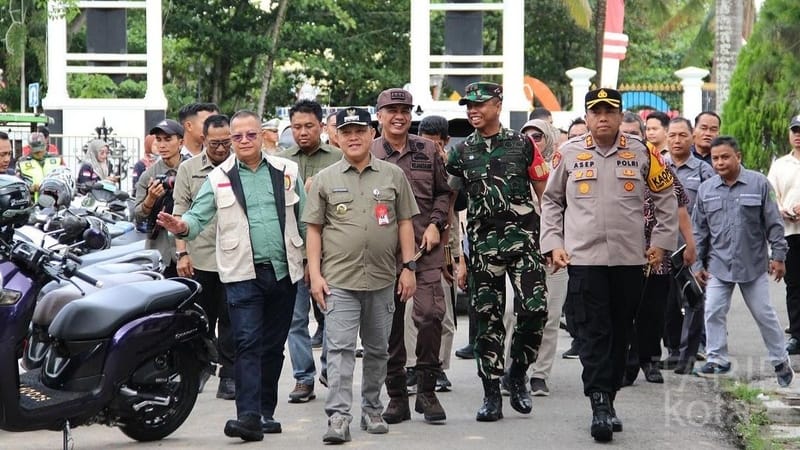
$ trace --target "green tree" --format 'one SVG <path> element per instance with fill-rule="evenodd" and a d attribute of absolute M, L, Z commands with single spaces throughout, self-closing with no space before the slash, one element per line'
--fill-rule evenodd
<path fill-rule="evenodd" d="M 796 87 L 796 81 L 800 76 L 800 61 L 797 57 L 797 47 L 800 42 L 800 5 L 794 0 L 767 0 L 762 7 L 751 38 L 741 51 L 731 81 L 730 95 L 722 110 L 723 132 L 734 136 L 739 140 L 743 153 L 743 162 L 746 167 L 762 171 L 767 169 L 773 157 L 785 152 L 788 147 L 787 136 L 787 124 L 790 117 L 800 111 L 800 95 Z"/>

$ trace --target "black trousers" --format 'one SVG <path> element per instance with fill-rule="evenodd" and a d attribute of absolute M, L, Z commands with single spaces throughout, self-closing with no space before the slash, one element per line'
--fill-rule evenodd
<path fill-rule="evenodd" d="M 234 378 L 234 367 L 235 345 L 231 331 L 231 325 L 225 289 L 217 272 L 205 271 L 194 269 L 194 279 L 203 286 L 198 301 L 208 317 L 210 337 L 216 341 L 219 358 L 220 368 L 218 374 L 220 378 Z"/>
<path fill-rule="evenodd" d="M 662 275 L 651 275 L 646 279 L 643 296 L 634 320 L 633 334 L 626 365 L 637 367 L 641 364 L 660 361 L 661 355 L 661 340 L 664 328 L 665 310 L 669 296 L 669 290 L 671 275 L 666 274 Z"/>
<path fill-rule="evenodd" d="M 784 279 L 786 286 L 786 300 L 789 323 L 790 335 L 800 340 L 800 234 L 785 236 L 789 247 L 785 260 L 786 272 Z"/>
<path fill-rule="evenodd" d="M 568 298 L 574 311 L 576 329 L 581 340 L 580 351 L 580 359 L 583 366 L 582 378 L 585 396 L 595 392 L 613 393 L 620 389 L 625 368 L 626 358 L 633 318 L 642 295 L 644 274 L 641 265 L 634 266 L 569 266 Z"/>
<path fill-rule="evenodd" d="M 665 312 L 663 336 L 664 345 L 667 349 L 669 355 L 678 353 L 680 348 L 681 342 L 682 327 L 684 322 L 684 316 L 681 310 L 683 306 L 683 299 L 678 290 L 677 283 L 671 275 L 668 295 L 666 303 Z"/>
<path fill-rule="evenodd" d="M 701 343 L 705 343 L 705 330 L 704 313 L 705 297 L 693 307 L 686 305 L 685 310 L 685 315 L 682 328 L 679 360 L 683 363 L 694 363 Z"/>

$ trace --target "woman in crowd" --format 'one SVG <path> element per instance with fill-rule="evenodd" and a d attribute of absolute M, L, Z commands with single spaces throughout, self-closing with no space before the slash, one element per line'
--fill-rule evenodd
<path fill-rule="evenodd" d="M 108 158 L 109 149 L 107 143 L 100 139 L 94 139 L 87 144 L 86 158 L 78 171 L 77 184 L 79 192 L 83 194 L 89 191 L 94 184 L 101 181 L 109 181 L 115 183 L 119 180 L 119 176 L 113 175 L 111 163 Z"/>

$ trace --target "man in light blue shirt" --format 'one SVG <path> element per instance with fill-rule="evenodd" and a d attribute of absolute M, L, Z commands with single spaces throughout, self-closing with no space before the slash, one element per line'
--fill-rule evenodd
<path fill-rule="evenodd" d="M 783 333 L 769 296 L 768 273 L 779 282 L 785 273 L 784 261 L 788 247 L 783 235 L 784 227 L 772 187 L 765 176 L 757 172 L 745 169 L 741 165 L 741 153 L 735 138 L 721 135 L 712 141 L 711 150 L 712 162 L 717 175 L 701 184 L 693 216 L 694 234 L 698 251 L 698 261 L 695 265 L 698 281 L 706 287 L 705 321 L 706 325 L 708 361 L 700 371 L 707 374 L 727 373 L 732 366 L 728 356 L 726 319 L 734 286 L 738 284 L 746 304 L 757 324 L 768 351 L 769 358 L 775 369 L 778 382 L 782 387 L 789 386 L 794 376 L 784 344 Z M 767 248 L 767 241 L 770 246 L 771 256 Z"/>

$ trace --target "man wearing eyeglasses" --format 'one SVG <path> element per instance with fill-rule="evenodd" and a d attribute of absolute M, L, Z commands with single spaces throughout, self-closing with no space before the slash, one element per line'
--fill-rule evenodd
<path fill-rule="evenodd" d="M 213 339 L 219 322 L 219 335 L 216 339 L 220 365 L 217 398 L 231 400 L 235 398 L 234 368 L 234 350 L 224 288 L 220 279 L 215 261 L 215 226 L 216 219 L 212 219 L 209 226 L 193 241 L 176 240 L 177 271 L 180 276 L 192 278 L 201 283 L 203 288 L 198 301 L 208 315 L 209 331 Z M 210 115 L 203 123 L 204 151 L 181 164 L 178 169 L 173 195 L 175 204 L 173 214 L 178 217 L 188 211 L 209 173 L 231 155 L 230 125 L 228 117 L 224 115 Z M 207 380 L 209 375 L 215 373 L 215 367 L 210 367 L 208 372 L 204 373 L 200 380 Z"/>
<path fill-rule="evenodd" d="M 289 114 L 293 137 L 296 144 L 290 148 L 276 154 L 298 163 L 300 177 L 304 180 L 306 191 L 310 187 L 312 179 L 321 170 L 340 160 L 343 154 L 339 149 L 321 142 L 322 126 L 322 109 L 318 102 L 308 100 L 301 100 L 290 109 Z M 298 284 L 294 312 L 288 338 L 288 345 L 295 381 L 295 386 L 289 395 L 289 403 L 303 403 L 314 399 L 314 379 L 316 371 L 308 327 L 311 298 L 307 284 L 302 279 Z M 326 380 L 325 351 L 324 347 L 321 371 L 321 380 Z M 324 321 L 317 326 L 323 327 Z"/>
<path fill-rule="evenodd" d="M 227 421 L 224 431 L 227 436 L 249 441 L 261 441 L 264 433 L 281 433 L 281 424 L 274 420 L 279 380 L 284 358 L 283 352 L 294 308 L 297 282 L 304 278 L 305 224 L 297 223 L 306 200 L 302 179 L 298 175 L 298 166 L 294 161 L 262 153 L 261 119 L 252 111 L 239 111 L 230 119 L 231 138 L 235 156 L 227 159 L 212 170 L 201 187 L 190 209 L 179 218 L 166 213 L 159 214 L 159 224 L 181 239 L 195 240 L 216 215 L 216 262 L 219 276 L 225 288 L 233 335 L 236 343 L 235 380 L 237 419 Z"/>

